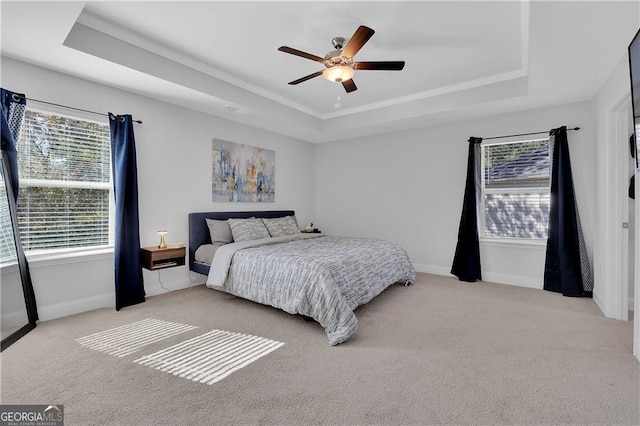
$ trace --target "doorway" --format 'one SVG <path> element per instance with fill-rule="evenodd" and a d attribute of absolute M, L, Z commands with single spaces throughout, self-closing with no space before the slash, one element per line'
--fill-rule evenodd
<path fill-rule="evenodd" d="M 607 119 L 605 155 L 607 159 L 602 177 L 606 180 L 604 198 L 604 243 L 605 247 L 603 269 L 603 293 L 606 297 L 606 302 L 600 299 L 598 304 L 607 317 L 633 322 L 633 353 L 640 360 L 640 315 L 635 315 L 635 311 L 640 305 L 640 247 L 636 247 L 640 241 L 640 209 L 637 203 L 638 197 L 631 198 L 629 193 L 631 177 L 634 178 L 634 194 L 640 195 L 640 190 L 635 188 L 635 180 L 637 176 L 636 160 L 638 156 L 638 143 L 633 147 L 629 140 L 634 131 L 631 98 L 625 97 L 610 109 Z M 636 151 L 636 158 L 631 157 L 632 146 Z"/>
<path fill-rule="evenodd" d="M 637 151 L 636 136 L 633 129 L 633 119 L 631 109 L 628 110 L 628 133 L 630 136 L 628 140 L 627 173 L 627 179 L 629 182 L 628 198 L 625 199 L 627 216 L 626 224 L 627 228 L 623 240 L 623 244 L 626 244 L 626 254 L 623 250 L 627 273 L 625 276 L 626 280 L 623 283 L 627 290 L 626 299 L 627 297 L 626 311 L 627 317 L 622 320 L 633 320 L 634 312 L 634 305 L 633 301 L 634 295 L 636 261 L 635 263 L 636 221 L 636 205 L 635 201 L 636 197 L 635 178 L 636 170 L 639 163 L 637 157 Z"/>

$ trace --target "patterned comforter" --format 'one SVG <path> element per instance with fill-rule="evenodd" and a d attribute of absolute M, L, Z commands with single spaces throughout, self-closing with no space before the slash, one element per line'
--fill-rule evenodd
<path fill-rule="evenodd" d="M 367 303 L 389 286 L 400 281 L 407 283 L 415 282 L 415 270 L 407 254 L 398 244 L 384 240 L 325 236 L 318 234 L 297 234 L 290 236 L 227 244 L 217 250 L 208 277 L 207 286 L 230 293 L 243 298 L 278 308 L 292 314 L 300 314 L 313 318 L 325 329 L 330 344 L 335 345 L 347 340 L 354 332 L 357 326 L 357 319 L 353 311 L 357 306 Z"/>

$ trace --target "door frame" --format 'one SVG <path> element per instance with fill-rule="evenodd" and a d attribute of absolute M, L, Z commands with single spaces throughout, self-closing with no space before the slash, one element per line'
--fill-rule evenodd
<path fill-rule="evenodd" d="M 633 127 L 631 97 L 627 95 L 610 109 L 606 122 L 606 140 L 601 142 L 606 144 L 605 153 L 605 173 L 601 178 L 605 181 L 604 206 L 604 242 L 603 271 L 601 284 L 604 289 L 603 299 L 596 301 L 606 317 L 628 321 L 629 300 L 628 262 L 634 262 L 634 314 L 633 337 L 633 354 L 640 360 L 640 315 L 636 314 L 640 306 L 640 249 L 636 247 L 634 260 L 629 258 L 628 241 L 629 237 L 628 230 L 621 225 L 629 220 L 629 200 L 628 196 L 629 174 L 628 164 L 630 155 L 628 141 Z M 640 204 L 637 198 L 633 201 L 636 207 L 634 234 L 637 247 L 640 240 Z M 637 189 L 636 194 L 640 193 Z"/>
<path fill-rule="evenodd" d="M 628 231 L 621 225 L 628 220 L 628 161 L 629 151 L 627 142 L 629 138 L 631 99 L 628 94 L 610 109 L 606 121 L 606 140 L 601 142 L 605 144 L 605 164 L 604 175 L 600 177 L 605 181 L 603 225 L 604 229 L 603 276 L 600 284 L 604 294 L 593 295 L 596 302 L 607 317 L 620 320 L 628 320 Z"/>

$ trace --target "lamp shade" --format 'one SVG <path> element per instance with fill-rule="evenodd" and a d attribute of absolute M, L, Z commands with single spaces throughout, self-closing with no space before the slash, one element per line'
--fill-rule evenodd
<path fill-rule="evenodd" d="M 354 76 L 355 72 L 352 68 L 345 66 L 334 66 L 324 70 L 322 74 L 324 78 L 330 81 L 337 82 L 339 83 L 350 79 Z"/>

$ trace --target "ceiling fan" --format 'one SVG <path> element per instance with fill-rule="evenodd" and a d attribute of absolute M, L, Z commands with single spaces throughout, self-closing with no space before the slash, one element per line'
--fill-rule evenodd
<path fill-rule="evenodd" d="M 405 61 L 368 61 L 354 62 L 353 58 L 367 41 L 372 37 L 375 32 L 374 30 L 365 26 L 359 26 L 349 41 L 345 44 L 346 40 L 342 37 L 336 37 L 331 41 L 335 49 L 337 49 L 326 54 L 324 58 L 311 54 L 286 46 L 282 46 L 277 50 L 287 53 L 295 55 L 321 63 L 325 65 L 326 69 L 308 75 L 288 83 L 291 85 L 296 85 L 315 77 L 322 75 L 326 79 L 330 81 L 341 83 L 345 89 L 347 93 L 357 90 L 353 77 L 356 70 L 374 70 L 399 71 L 404 68 Z"/>

